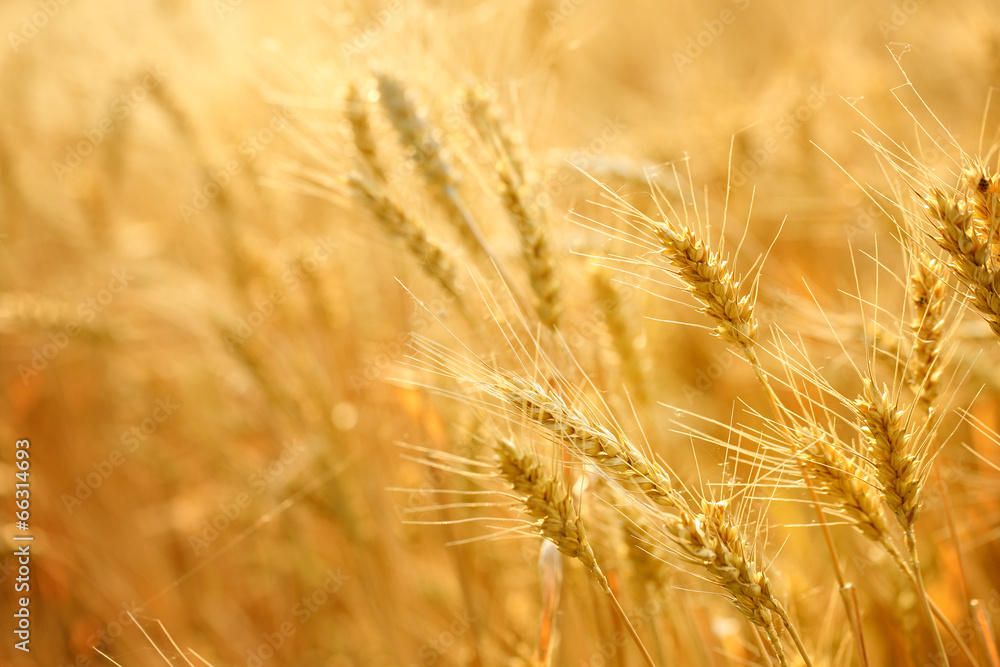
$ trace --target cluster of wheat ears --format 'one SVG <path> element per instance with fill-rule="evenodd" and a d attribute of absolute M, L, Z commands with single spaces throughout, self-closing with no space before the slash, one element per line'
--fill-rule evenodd
<path fill-rule="evenodd" d="M 469 139 L 460 159 L 448 148 L 417 87 L 407 83 L 405 73 L 374 68 L 341 92 L 347 157 L 335 165 L 299 163 L 290 179 L 305 191 L 356 202 L 419 263 L 419 267 L 446 297 L 447 307 L 428 314 L 442 323 L 440 335 L 416 336 L 406 382 L 453 401 L 475 416 L 462 455 L 410 442 L 404 444 L 413 459 L 454 474 L 460 487 L 437 490 L 451 501 L 410 508 L 414 523 L 441 523 L 434 511 L 461 511 L 494 527 L 481 540 L 530 535 L 543 538 L 539 569 L 544 602 L 533 662 L 550 665 L 559 632 L 559 594 L 563 567 L 551 548 L 580 563 L 596 587 L 606 595 L 635 648 L 626 650 L 649 664 L 686 664 L 670 644 L 667 615 L 634 623 L 622 600 L 637 604 L 681 586 L 680 571 L 708 583 L 748 620 L 758 659 L 771 665 L 833 663 L 797 624 L 789 589 L 772 565 L 782 556 L 763 547 L 767 536 L 783 541 L 818 537 L 831 580 L 817 583 L 839 594 L 836 622 L 858 665 L 868 665 L 864 611 L 834 533 L 852 529 L 886 558 L 873 567 L 901 575 L 915 594 L 912 626 L 925 638 L 926 664 L 1000 665 L 985 602 L 970 594 L 958 614 L 945 614 L 926 589 L 920 560 L 919 519 L 928 492 L 950 499 L 934 465 L 943 448 L 962 446 L 949 440 L 950 416 L 971 417 L 947 401 L 960 344 L 994 348 L 1000 340 L 1000 172 L 983 158 L 956 155 L 950 181 L 914 162 L 898 145 L 870 143 L 901 187 L 896 198 L 875 200 L 880 207 L 893 207 L 901 222 L 890 242 L 900 250 L 905 275 L 890 274 L 906 297 L 901 311 L 877 304 L 856 348 L 827 321 L 836 352 L 823 360 L 850 365 L 849 381 L 835 383 L 813 362 L 805 337 L 778 320 L 762 326 L 756 313 L 766 255 L 742 278 L 712 227 L 681 162 L 651 170 L 639 164 L 579 170 L 601 194 L 592 213 L 575 215 L 575 222 L 625 250 L 575 250 L 571 261 L 588 263 L 610 350 L 621 371 L 611 380 L 589 376 L 566 342 L 566 311 L 576 286 L 562 265 L 570 260 L 551 238 L 553 215 L 533 160 L 495 90 L 482 84 L 461 86 L 451 110 Z M 656 368 L 642 362 L 633 323 L 617 304 L 629 289 L 667 294 L 677 285 L 687 292 L 706 332 L 723 341 L 756 378 L 760 401 L 740 400 L 726 425 L 655 401 L 643 376 Z M 725 452 L 720 479 L 678 471 L 666 462 L 683 443 Z M 506 218 L 520 245 L 520 261 L 500 258 L 480 219 L 497 212 Z M 769 526 L 770 507 L 794 500 L 809 508 L 808 526 Z M 621 420 L 660 409 L 676 428 L 624 428 Z M 461 241 L 461 252 L 437 238 L 452 233 Z M 392 171 L 401 158 L 409 169 Z M 430 206 L 412 206 L 421 196 Z"/>

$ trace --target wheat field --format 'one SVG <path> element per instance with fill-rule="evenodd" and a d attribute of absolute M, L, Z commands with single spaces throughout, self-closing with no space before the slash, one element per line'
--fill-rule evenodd
<path fill-rule="evenodd" d="M 11 0 L 0 5 L 3 112 L 0 127 L 0 368 L 2 372 L 0 665 L 89 665 L 561 666 L 1000 666 L 1000 2 L 839 2 L 590 0 L 332 0 L 321 2 Z"/>

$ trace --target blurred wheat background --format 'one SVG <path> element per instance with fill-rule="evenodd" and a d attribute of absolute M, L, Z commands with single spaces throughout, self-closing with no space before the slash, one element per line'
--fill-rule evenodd
<path fill-rule="evenodd" d="M 871 665 L 940 665 L 919 587 L 826 500 L 832 545 L 857 601 L 846 606 L 810 496 L 779 448 L 758 454 L 776 421 L 753 369 L 695 307 L 646 242 L 633 243 L 643 216 L 699 229 L 755 300 L 760 339 L 765 367 L 784 406 L 810 393 L 807 366 L 847 402 L 832 409 L 863 439 L 852 410 L 866 375 L 888 386 L 914 424 L 922 394 L 906 385 L 914 354 L 911 274 L 922 249 L 948 263 L 925 213 L 932 186 L 954 189 L 972 157 L 997 174 L 1000 7 L 996 0 L 836 2 L 591 0 L 321 2 L 10 0 L 0 6 L 5 45 L 0 51 L 0 347 L 4 397 L 0 433 L 2 663 L 14 665 L 393 665 L 639 665 L 643 655 L 583 559 L 551 554 L 518 518 L 517 497 L 469 495 L 507 489 L 494 463 L 505 452 L 530 452 L 578 507 L 600 570 L 657 665 L 806 664 L 787 633 L 783 657 L 713 579 L 664 540 L 629 538 L 638 524 L 659 521 L 646 500 L 612 501 L 630 492 L 529 423 L 541 409 L 494 401 L 524 388 L 484 389 L 495 369 L 508 369 L 596 409 L 584 411 L 658 461 L 691 496 L 727 501 L 816 665 L 860 665 L 859 632 Z M 961 639 L 941 630 L 950 664 L 995 666 L 1000 612 L 1000 341 L 949 273 L 934 376 L 933 429 L 926 428 L 917 537 L 922 584 Z M 14 440 L 32 441 L 33 651 L 14 651 Z M 856 442 L 857 464 L 883 474 Z M 903 534 L 890 511 L 891 532 L 905 554 Z"/>

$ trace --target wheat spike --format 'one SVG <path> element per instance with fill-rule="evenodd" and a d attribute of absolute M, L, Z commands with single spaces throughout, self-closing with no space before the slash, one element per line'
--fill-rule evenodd
<path fill-rule="evenodd" d="M 595 578 L 605 593 L 611 593 L 607 580 L 597 562 L 592 549 L 587 540 L 583 523 L 574 502 L 559 478 L 544 467 L 533 452 L 521 449 L 511 439 L 501 438 L 496 441 L 497 465 L 499 473 L 509 484 L 513 492 L 521 499 L 525 512 L 536 520 L 532 528 L 566 555 L 579 560 Z"/>
<path fill-rule="evenodd" d="M 1000 336 L 1000 274 L 988 234 L 992 232 L 977 221 L 973 208 L 966 199 L 948 195 L 936 188 L 925 202 L 938 233 L 934 240 L 951 256 L 950 267 L 957 277 L 970 291 L 969 302 L 984 317 L 995 334 Z"/>
<path fill-rule="evenodd" d="M 498 108 L 484 87 L 465 90 L 465 106 L 475 127 L 484 141 L 493 147 L 500 188 L 500 198 L 521 240 L 524 259 L 529 271 L 529 280 L 535 296 L 535 306 L 541 322 L 552 329 L 558 324 L 562 311 L 559 280 L 549 238 L 545 209 L 541 205 L 527 166 L 522 145 L 508 129 Z"/>
<path fill-rule="evenodd" d="M 623 436 L 616 435 L 603 426 L 591 422 L 584 414 L 538 383 L 514 377 L 499 377 L 487 390 L 505 401 L 527 417 L 567 444 L 573 451 L 595 463 L 605 474 L 621 483 L 637 487 L 650 500 L 663 507 L 675 507 L 681 500 L 665 472 L 657 463 L 649 460 Z"/>
<path fill-rule="evenodd" d="M 787 664 L 779 637 L 785 626 L 790 627 L 786 613 L 774 595 L 770 580 L 756 565 L 750 555 L 750 550 L 741 531 L 728 520 L 724 503 L 710 503 L 704 500 L 699 514 L 682 508 L 678 515 L 669 515 L 664 522 L 667 533 L 685 558 L 703 567 L 711 580 L 729 593 L 736 608 L 753 623 L 765 631 L 782 665 Z"/>
<path fill-rule="evenodd" d="M 674 229 L 670 224 L 660 223 L 654 227 L 662 246 L 661 253 L 677 268 L 679 277 L 688 287 L 688 291 L 704 305 L 703 312 L 716 322 L 715 334 L 724 340 L 746 351 L 750 350 L 756 342 L 758 324 L 754 315 L 752 301 L 750 295 L 739 297 L 739 284 L 734 275 L 717 253 L 711 252 L 693 230 L 688 228 Z"/>
<path fill-rule="evenodd" d="M 907 431 L 904 415 L 890 397 L 888 390 L 878 393 L 870 379 L 864 379 L 862 396 L 854 402 L 862 421 L 862 428 L 869 441 L 869 457 L 873 462 L 884 499 L 904 530 L 911 530 L 919 512 L 921 480 L 918 468 L 918 457 L 911 452 L 910 435 Z"/>
<path fill-rule="evenodd" d="M 365 166 L 371 173 L 375 181 L 380 184 L 386 184 L 386 175 L 378 156 L 377 145 L 373 135 L 366 101 L 362 92 L 357 85 L 351 84 L 348 89 L 346 96 L 346 115 L 351 128 L 354 141 L 358 154 Z"/>
<path fill-rule="evenodd" d="M 909 282 L 909 294 L 914 313 L 911 325 L 913 344 L 906 372 L 906 381 L 913 388 L 924 411 L 929 411 L 940 391 L 939 381 L 942 371 L 942 357 L 946 283 L 942 275 L 941 263 L 925 254 L 915 259 Z"/>
<path fill-rule="evenodd" d="M 348 177 L 348 183 L 357 195 L 365 202 L 376 218 L 389 234 L 403 240 L 413 255 L 421 264 L 421 268 L 460 304 L 462 292 L 457 283 L 455 266 L 446 250 L 428 236 L 422 223 L 402 210 L 380 187 L 371 181 L 357 174 L 353 174 Z"/>

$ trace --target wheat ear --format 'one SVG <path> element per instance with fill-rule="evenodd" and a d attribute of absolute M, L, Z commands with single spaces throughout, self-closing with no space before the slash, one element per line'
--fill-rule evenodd
<path fill-rule="evenodd" d="M 384 72 L 376 72 L 380 100 L 390 121 L 396 129 L 403 147 L 411 152 L 431 191 L 457 229 L 471 252 L 480 253 L 495 269 L 520 308 L 525 311 L 528 304 L 502 262 L 494 253 L 459 191 L 459 176 L 452 166 L 449 153 L 443 143 L 436 138 L 441 133 L 433 126 L 411 91 L 407 90 L 402 81 Z"/>
<path fill-rule="evenodd" d="M 734 606 L 753 623 L 765 631 L 775 652 L 784 667 L 787 663 L 780 640 L 780 633 L 783 628 L 788 628 L 806 664 L 811 664 L 799 638 L 780 603 L 775 597 L 768 577 L 754 563 L 742 531 L 728 520 L 724 503 L 710 503 L 703 500 L 701 512 L 697 514 L 683 507 L 677 515 L 669 515 L 664 523 L 667 533 L 686 559 L 703 567 L 712 581 L 730 594 Z"/>
<path fill-rule="evenodd" d="M 905 531 L 912 529 L 920 510 L 920 492 L 922 483 L 918 458 L 912 451 L 904 413 L 896 407 L 887 390 L 879 393 L 870 379 L 864 378 L 863 393 L 854 403 L 862 421 L 862 428 L 868 440 L 869 458 L 873 463 L 883 498 Z"/>
<path fill-rule="evenodd" d="M 753 303 L 750 295 L 739 297 L 739 282 L 720 255 L 709 250 L 693 229 L 683 227 L 677 230 L 667 223 L 657 223 L 655 230 L 662 246 L 661 252 L 677 270 L 679 277 L 687 286 L 690 293 L 703 304 L 702 311 L 716 323 L 715 334 L 744 351 L 750 351 L 756 341 L 758 325 L 753 312 Z"/>
<path fill-rule="evenodd" d="M 920 457 L 911 446 L 911 434 L 907 432 L 905 415 L 891 398 L 887 388 L 878 394 L 870 378 L 864 378 L 862 396 L 854 402 L 862 421 L 862 429 L 869 441 L 869 458 L 875 467 L 875 476 L 880 485 L 883 498 L 903 529 L 910 558 L 912 571 L 923 610 L 931 631 L 942 664 L 948 664 L 947 655 L 931 609 L 928 595 L 924 586 L 919 560 L 914 525 L 920 509 L 920 494 L 923 481 Z"/>
<path fill-rule="evenodd" d="M 801 446 L 794 452 L 799 465 L 804 466 L 819 488 L 835 502 L 837 511 L 867 538 L 884 546 L 892 554 L 901 559 L 892 540 L 888 524 L 879 499 L 867 474 L 845 450 L 844 446 L 833 441 L 832 437 L 824 431 L 813 427 L 797 428 Z"/>
<path fill-rule="evenodd" d="M 655 462 L 648 459 L 623 436 L 617 435 L 601 425 L 592 422 L 584 414 L 538 383 L 511 376 L 497 378 L 487 390 L 507 402 L 525 416 L 560 439 L 576 453 L 595 463 L 600 470 L 622 484 L 636 487 L 653 502 L 662 507 L 674 507 L 683 501 L 672 485 L 665 471 Z"/>
<path fill-rule="evenodd" d="M 906 380 L 917 395 L 919 404 L 925 413 L 929 412 L 940 391 L 939 381 L 942 371 L 943 331 L 945 322 L 944 315 L 946 296 L 946 283 L 943 277 L 941 262 L 923 254 L 915 258 L 909 281 L 908 290 L 914 315 L 910 325 L 913 336 L 913 344 L 906 372 Z"/>
<path fill-rule="evenodd" d="M 950 196 L 939 190 L 935 189 L 925 203 L 938 233 L 934 240 L 951 256 L 949 267 L 970 292 L 969 302 L 984 317 L 994 333 L 1000 337 L 1000 272 L 997 265 L 998 258 L 993 255 L 989 233 L 977 219 L 968 201 L 957 196 Z"/>
<path fill-rule="evenodd" d="M 587 540 L 585 528 L 576 505 L 559 478 L 545 467 L 534 453 L 520 448 L 511 439 L 499 438 L 496 445 L 498 471 L 521 501 L 525 512 L 536 520 L 532 525 L 535 532 L 554 545 L 561 552 L 580 561 L 612 601 L 647 663 L 652 667 L 654 663 L 614 595 L 606 577 L 598 564 L 593 551 Z"/>
<path fill-rule="evenodd" d="M 345 97 L 346 109 L 346 115 L 351 128 L 354 141 L 358 154 L 365 166 L 371 173 L 376 183 L 381 184 L 386 184 L 386 176 L 385 171 L 378 156 L 377 145 L 373 135 L 367 103 L 361 90 L 353 83 L 349 87 Z"/>
<path fill-rule="evenodd" d="M 446 250 L 429 237 L 423 224 L 416 218 L 408 214 L 393 201 L 382 188 L 368 179 L 357 174 L 352 174 L 348 176 L 348 184 L 356 194 L 364 201 L 375 217 L 389 234 L 403 240 L 412 254 L 421 264 L 421 269 L 432 278 L 449 294 L 455 298 L 457 303 L 462 304 L 462 292 L 457 282 L 455 265 Z"/>
<path fill-rule="evenodd" d="M 525 262 L 528 268 L 530 284 L 535 295 L 535 306 L 541 322 L 552 329 L 558 324 L 562 311 L 559 280 L 549 238 L 545 209 L 541 205 L 526 163 L 522 144 L 509 130 L 498 107 L 483 87 L 465 90 L 466 106 L 473 124 L 485 142 L 492 145 L 496 160 L 496 169 L 499 180 L 500 198 L 520 238 Z"/>
<path fill-rule="evenodd" d="M 603 267 L 594 265 L 591 270 L 592 282 L 596 299 L 604 315 L 605 323 L 611 336 L 612 343 L 619 359 L 622 373 L 628 380 L 637 400 L 641 403 L 647 402 L 646 380 L 643 371 L 639 353 L 636 347 L 636 336 L 631 324 L 624 314 L 624 304 L 620 292 L 613 283 L 607 270 Z"/>

